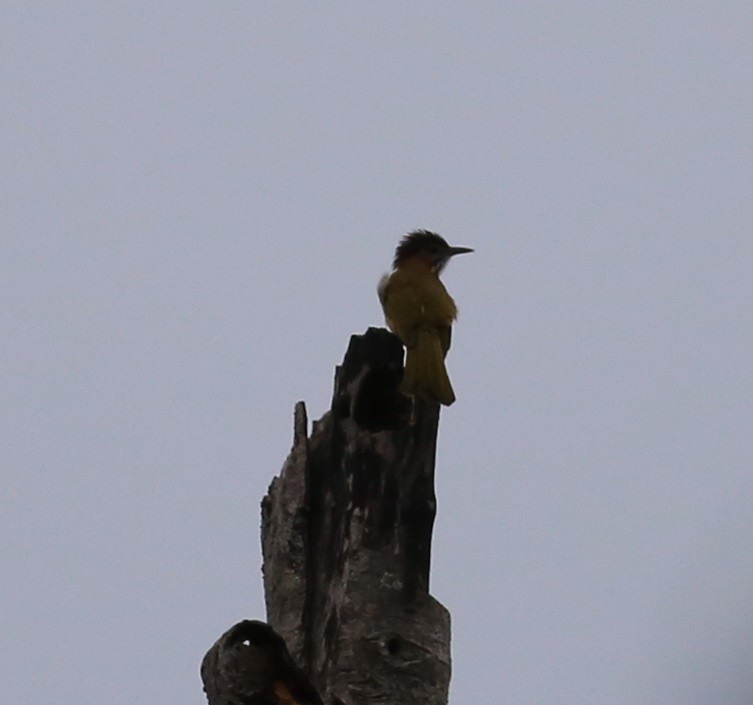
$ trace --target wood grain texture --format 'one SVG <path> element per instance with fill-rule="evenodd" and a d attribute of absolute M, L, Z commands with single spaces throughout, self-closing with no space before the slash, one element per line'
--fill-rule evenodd
<path fill-rule="evenodd" d="M 314 425 L 310 437 L 306 434 L 306 413 L 302 402 L 296 406 L 293 447 L 280 474 L 273 481 L 262 503 L 263 568 L 268 621 L 285 639 L 294 659 L 302 666 L 328 704 L 446 705 L 450 676 L 450 621 L 448 611 L 429 595 L 431 540 L 435 514 L 434 471 L 439 405 L 416 399 L 415 406 L 397 391 L 402 372 L 403 348 L 398 338 L 384 329 L 371 328 L 363 335 L 352 337 L 342 365 L 337 368 L 331 409 Z"/>

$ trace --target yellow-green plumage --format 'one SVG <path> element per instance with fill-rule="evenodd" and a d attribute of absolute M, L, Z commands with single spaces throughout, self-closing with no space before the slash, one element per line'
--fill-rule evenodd
<path fill-rule="evenodd" d="M 446 405 L 453 404 L 455 396 L 446 369 L 444 360 L 451 343 L 451 326 L 457 315 L 456 305 L 435 272 L 427 268 L 407 267 L 395 271 L 381 282 L 379 292 L 388 326 L 401 338 L 406 347 L 406 358 L 404 374 L 400 389 L 404 394 L 419 396 Z"/>
<path fill-rule="evenodd" d="M 445 366 L 444 359 L 450 347 L 452 324 L 457 316 L 457 309 L 453 300 L 439 279 L 439 275 L 452 256 L 474 251 L 468 247 L 451 247 L 439 234 L 426 230 L 417 230 L 406 235 L 399 243 L 395 251 L 392 274 L 383 277 L 377 289 L 388 326 L 401 338 L 406 347 L 406 360 L 400 390 L 410 396 L 418 396 L 448 406 L 456 400 Z"/>

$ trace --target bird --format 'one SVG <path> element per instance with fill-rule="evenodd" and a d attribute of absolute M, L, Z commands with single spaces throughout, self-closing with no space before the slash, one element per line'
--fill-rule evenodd
<path fill-rule="evenodd" d="M 306 674 L 294 661 L 282 636 L 266 623 L 256 620 L 243 620 L 226 631 L 207 652 L 201 664 L 201 675 L 209 705 L 323 705 L 323 701 Z"/>
<path fill-rule="evenodd" d="M 445 358 L 450 347 L 452 326 L 458 312 L 455 302 L 438 277 L 451 258 L 458 254 L 474 252 L 471 248 L 450 246 L 446 240 L 435 232 L 421 229 L 411 232 L 403 237 L 395 250 L 392 273 L 382 276 L 377 289 L 387 325 L 401 340 L 406 348 L 404 373 L 399 388 L 402 393 L 413 398 L 418 397 L 447 406 L 451 405 L 456 398 L 445 367 Z"/>

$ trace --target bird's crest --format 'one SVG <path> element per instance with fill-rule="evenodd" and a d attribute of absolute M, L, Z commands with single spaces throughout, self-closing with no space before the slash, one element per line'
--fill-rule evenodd
<path fill-rule="evenodd" d="M 432 247 L 436 247 L 442 251 L 451 249 L 446 240 L 436 233 L 428 230 L 421 229 L 409 233 L 403 237 L 396 249 L 392 267 L 397 268 L 399 264 L 406 259 Z"/>

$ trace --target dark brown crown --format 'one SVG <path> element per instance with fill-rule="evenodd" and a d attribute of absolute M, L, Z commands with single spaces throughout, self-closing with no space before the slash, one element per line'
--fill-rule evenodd
<path fill-rule="evenodd" d="M 412 232 L 403 237 L 396 249 L 392 267 L 397 267 L 399 263 L 422 252 L 431 252 L 432 248 L 436 248 L 437 253 L 445 251 L 450 249 L 450 245 L 441 236 L 434 232 L 421 229 Z"/>

